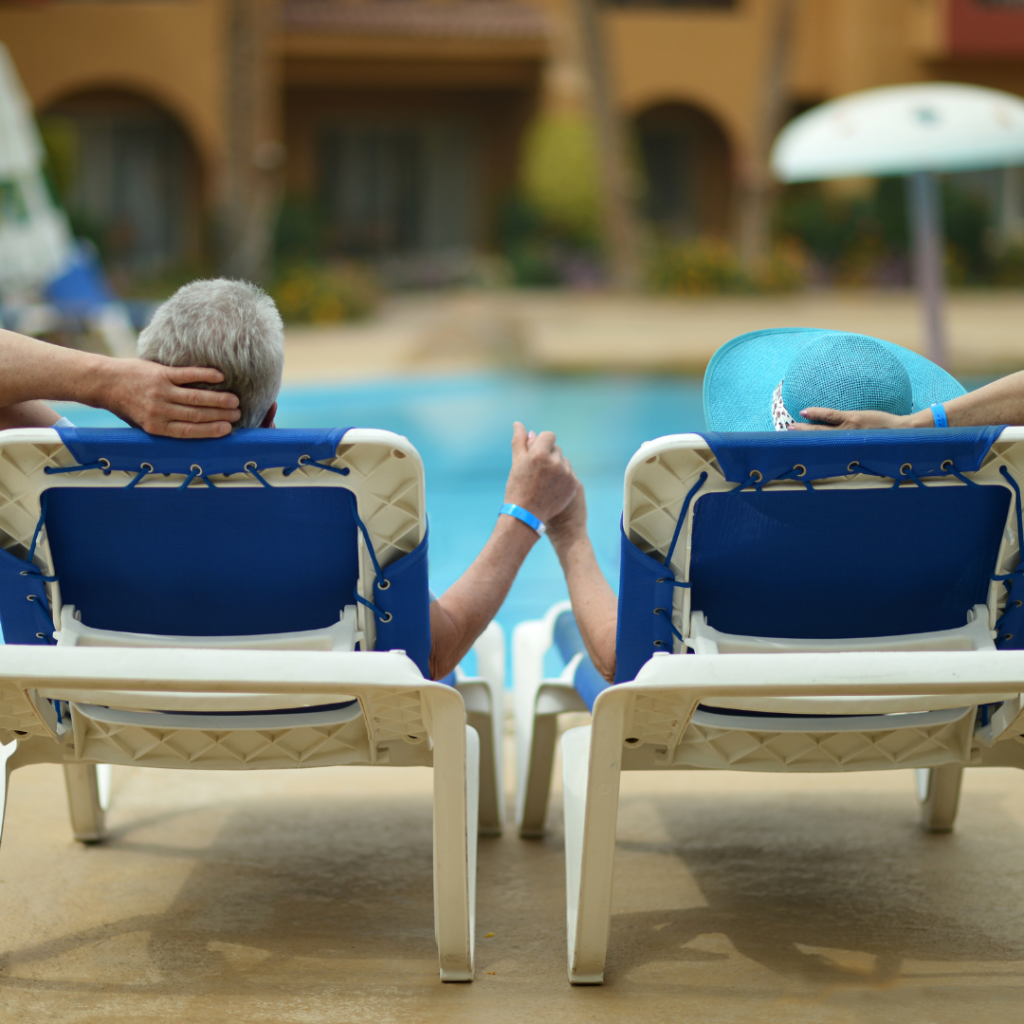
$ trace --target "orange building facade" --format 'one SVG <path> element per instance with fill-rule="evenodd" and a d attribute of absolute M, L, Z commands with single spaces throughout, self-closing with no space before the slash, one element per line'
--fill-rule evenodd
<path fill-rule="evenodd" d="M 77 219 L 104 237 L 112 260 L 145 275 L 217 251 L 221 264 L 244 272 L 266 247 L 268 224 L 283 201 L 306 214 L 337 254 L 372 258 L 411 253 L 484 250 L 495 245 L 499 210 L 516 188 L 524 134 L 533 119 L 548 112 L 586 115 L 590 95 L 573 0 L 25 0 L 0 4 L 0 40 L 8 47 L 46 132 L 60 188 Z M 792 112 L 854 90 L 908 81 L 949 80 L 989 85 L 1024 95 L 1024 3 L 1004 0 L 616 0 L 601 7 L 613 97 L 633 137 L 646 180 L 646 214 L 669 233 L 735 235 L 746 195 L 764 185 L 767 144 L 778 125 L 770 97 L 781 94 L 783 111 Z"/>

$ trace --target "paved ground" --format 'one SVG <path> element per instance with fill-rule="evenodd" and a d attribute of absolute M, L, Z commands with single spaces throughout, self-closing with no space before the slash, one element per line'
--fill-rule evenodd
<path fill-rule="evenodd" d="M 631 1021 L 784 1024 L 960 1024 L 967 1019 L 1004 1024 L 1020 1021 L 1024 982 L 1024 777 L 1007 769 L 968 772 L 958 833 L 931 837 L 917 830 L 910 772 L 837 777 L 683 773 L 624 776 L 607 985 L 573 990 L 565 980 L 563 863 L 560 806 L 554 806 L 547 840 L 522 842 L 512 834 L 480 843 L 477 981 L 468 986 L 439 983 L 432 937 L 429 772 L 418 770 L 346 769 L 241 774 L 115 769 L 113 836 L 104 846 L 78 847 L 70 840 L 60 769 L 39 765 L 15 772 L 0 863 L 0 1019 L 6 1024 L 152 1022 L 362 1024 L 536 1021 L 578 1024 Z"/>
<path fill-rule="evenodd" d="M 777 326 L 820 326 L 866 333 L 920 350 L 921 318 L 915 295 L 902 291 L 851 290 L 776 296 L 735 296 L 680 299 L 544 292 L 444 293 L 393 298 L 372 322 L 343 327 L 293 327 L 287 332 L 286 379 L 291 382 L 507 365 L 557 371 L 680 371 L 700 374 L 716 347 L 745 331 Z M 992 374 L 1024 368 L 1024 290 L 954 292 L 947 303 L 951 361 L 954 371 L 965 375 Z"/>

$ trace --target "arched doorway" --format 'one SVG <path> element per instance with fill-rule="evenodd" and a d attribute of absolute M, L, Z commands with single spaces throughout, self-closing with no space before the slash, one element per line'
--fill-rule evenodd
<path fill-rule="evenodd" d="M 634 118 L 634 129 L 645 179 L 644 212 L 657 233 L 665 238 L 678 239 L 705 235 L 726 237 L 729 230 L 732 178 L 730 147 L 726 135 L 716 120 L 698 108 L 683 103 L 664 103 L 647 108 Z"/>
<path fill-rule="evenodd" d="M 105 90 L 78 93 L 53 104 L 40 116 L 40 124 L 47 147 L 54 184 L 78 234 L 94 240 L 111 274 L 132 283 L 166 274 L 200 259 L 202 245 L 199 159 L 184 129 L 172 115 L 143 96 L 121 91 Z"/>

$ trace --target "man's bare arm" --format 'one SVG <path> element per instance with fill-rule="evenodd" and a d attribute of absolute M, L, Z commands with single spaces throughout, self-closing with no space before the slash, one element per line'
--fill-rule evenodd
<path fill-rule="evenodd" d="M 548 524 L 548 534 L 557 553 L 565 575 L 576 621 L 585 645 L 597 671 L 609 682 L 613 681 L 616 665 L 617 599 L 599 567 L 587 530 L 587 516 L 584 491 L 582 484 L 566 509 Z"/>
<path fill-rule="evenodd" d="M 237 397 L 229 393 L 185 387 L 195 382 L 220 383 L 224 374 L 212 368 L 168 367 L 140 359 L 116 359 L 45 343 L 13 332 L 0 330 L 0 428 L 52 425 L 60 417 L 41 400 L 74 401 L 94 407 L 108 409 L 126 421 L 154 434 L 192 438 L 224 436 L 240 416 Z"/>
<path fill-rule="evenodd" d="M 997 425 L 1024 425 L 1024 370 L 1002 378 L 974 391 L 943 403 L 949 426 Z M 933 427 L 934 419 L 931 410 L 927 409 L 905 416 L 898 416 L 878 411 L 842 411 L 818 407 L 811 407 L 801 411 L 801 416 L 819 423 L 793 425 L 793 430 L 908 428 Z"/>
<path fill-rule="evenodd" d="M 499 610 L 524 560 L 540 537 L 531 527 L 513 517 L 501 515 L 490 538 L 479 555 L 467 570 L 430 608 L 432 643 L 430 662 L 431 678 L 443 678 L 455 668 Z M 543 522 L 549 521 L 562 511 L 576 491 L 578 483 L 551 432 L 544 432 L 534 438 L 528 436 L 523 424 L 515 423 L 512 443 L 513 463 L 506 487 L 505 501 L 529 510 Z"/>

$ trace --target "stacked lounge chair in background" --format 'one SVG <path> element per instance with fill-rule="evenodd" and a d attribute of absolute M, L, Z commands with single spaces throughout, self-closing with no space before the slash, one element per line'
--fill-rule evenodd
<path fill-rule="evenodd" d="M 442 980 L 472 979 L 477 826 L 491 834 L 501 831 L 502 789 L 497 751 L 502 727 L 504 647 L 499 627 L 492 626 L 477 645 L 483 679 L 433 683 L 427 674 L 430 645 L 423 468 L 418 454 L 405 438 L 383 430 L 241 430 L 222 440 L 193 442 L 155 438 L 133 430 L 59 429 L 7 430 L 0 438 L 0 614 L 7 646 L 0 649 L 0 743 L 7 744 L 5 784 L 14 768 L 43 761 L 64 764 L 75 837 L 92 842 L 104 835 L 105 765 L 115 764 L 184 769 L 260 769 L 347 765 L 433 767 L 435 924 Z"/>
<path fill-rule="evenodd" d="M 558 713 L 592 710 L 592 725 L 568 730 L 562 738 L 567 871 L 568 975 L 574 983 L 601 983 L 608 941 L 619 778 L 622 770 L 714 769 L 783 772 L 830 772 L 917 768 L 923 825 L 934 832 L 952 829 L 964 766 L 1024 766 L 1024 564 L 1021 559 L 1024 428 L 842 432 L 822 434 L 683 434 L 643 444 L 626 468 L 615 686 L 604 684 L 586 657 L 566 604 L 554 607 L 544 620 L 518 625 L 513 640 L 519 790 L 516 813 L 521 835 L 537 835 L 544 827 Z M 568 665 L 559 679 L 544 679 L 543 659 L 557 645 Z"/>

